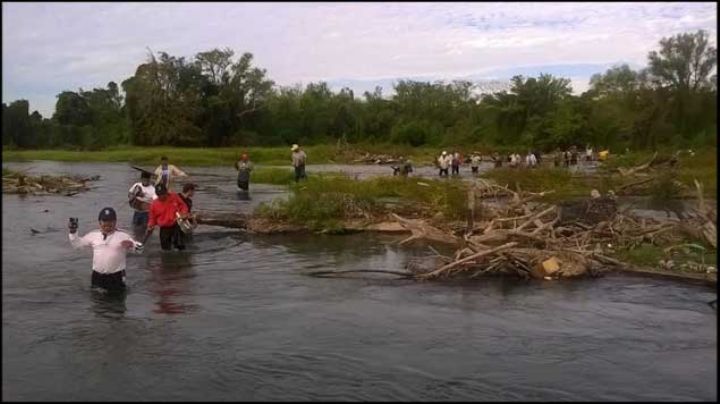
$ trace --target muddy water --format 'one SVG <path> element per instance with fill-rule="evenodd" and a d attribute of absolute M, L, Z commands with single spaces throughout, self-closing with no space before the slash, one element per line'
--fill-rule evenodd
<path fill-rule="evenodd" d="M 141 256 L 129 256 L 127 273 L 130 290 L 124 299 L 95 297 L 89 289 L 91 252 L 71 250 L 65 228 L 68 216 L 79 216 L 81 235 L 93 228 L 98 210 L 107 204 L 119 208 L 138 173 L 122 164 L 34 163 L 13 164 L 14 168 L 34 166 L 34 172 L 102 175 L 94 190 L 71 197 L 3 195 L 3 352 L 2 399 L 7 400 L 552 400 L 717 400 L 717 316 L 707 302 L 717 297 L 713 289 L 644 278 L 614 277 L 568 282 L 521 283 L 513 280 L 485 280 L 471 284 L 416 283 L 382 278 L 328 279 L 305 276 L 311 270 L 396 269 L 427 251 L 395 247 L 395 238 L 365 235 L 249 237 L 235 231 L 200 226 L 187 252 L 161 252 L 155 238 Z M 198 208 L 249 211 L 259 202 L 283 195 L 281 188 L 257 185 L 251 188 L 250 199 L 239 197 L 234 188 L 234 174 L 222 168 L 189 169 L 202 188 L 194 201 Z M 131 211 L 120 208 L 120 225 L 129 224 Z"/>

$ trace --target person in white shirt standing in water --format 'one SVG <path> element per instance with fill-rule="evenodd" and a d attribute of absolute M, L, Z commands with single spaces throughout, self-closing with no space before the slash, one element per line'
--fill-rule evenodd
<path fill-rule="evenodd" d="M 149 216 L 149 207 L 153 200 L 157 198 L 155 188 L 150 182 L 151 172 L 143 171 L 141 175 L 141 181 L 133 184 L 129 190 L 128 196 L 130 205 L 134 210 L 132 221 L 136 236 L 145 234 Z"/>
<path fill-rule="evenodd" d="M 183 171 L 174 165 L 168 163 L 168 158 L 165 156 L 161 156 L 161 163 L 156 169 L 154 173 L 156 177 L 156 181 L 155 185 L 162 183 L 165 185 L 168 191 L 172 191 L 173 179 L 175 176 L 180 177 L 187 177 L 188 175 Z"/>
<path fill-rule="evenodd" d="M 93 247 L 93 258 L 91 282 L 93 288 L 98 288 L 106 292 L 122 292 L 126 290 L 125 278 L 126 260 L 126 255 L 129 250 L 138 253 L 142 253 L 143 245 L 124 232 L 116 229 L 117 218 L 115 210 L 109 206 L 101 210 L 98 217 L 99 229 L 92 231 L 81 237 L 76 234 L 78 226 L 77 218 L 71 218 L 69 225 L 69 239 L 73 248 Z"/>

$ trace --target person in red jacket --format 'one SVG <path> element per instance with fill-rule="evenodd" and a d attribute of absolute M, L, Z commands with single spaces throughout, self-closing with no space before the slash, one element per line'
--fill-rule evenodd
<path fill-rule="evenodd" d="M 159 236 L 162 250 L 170 250 L 173 246 L 179 250 L 185 249 L 184 241 L 180 233 L 181 231 L 177 223 L 177 214 L 184 218 L 188 216 L 188 207 L 176 193 L 168 192 L 167 187 L 161 183 L 155 187 L 157 198 L 150 204 L 148 226 L 145 241 L 149 238 L 156 226 L 160 226 L 160 231 Z"/>

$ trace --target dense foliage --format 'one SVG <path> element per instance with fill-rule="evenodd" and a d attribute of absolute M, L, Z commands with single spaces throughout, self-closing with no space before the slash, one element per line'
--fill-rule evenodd
<path fill-rule="evenodd" d="M 323 82 L 293 87 L 277 87 L 264 70 L 252 65 L 253 55 L 244 52 L 238 59 L 230 48 L 198 53 L 192 61 L 160 52 L 139 66 L 134 75 L 121 83 L 123 96 L 116 83 L 110 82 L 105 89 L 65 91 L 57 96 L 56 110 L 51 119 L 44 118 L 36 111 L 30 114 L 27 100 L 19 100 L 3 106 L 2 146 L 24 148 L 70 148 L 95 149 L 115 145 L 135 145 L 206 146 L 312 144 L 335 142 L 387 142 L 410 145 L 519 145 L 543 149 L 590 144 L 600 147 L 644 149 L 662 146 L 700 146 L 716 144 L 717 64 L 716 49 L 709 45 L 707 32 L 699 31 L 662 39 L 659 50 L 648 53 L 648 67 L 635 72 L 626 65 L 617 66 L 592 77 L 589 90 L 578 96 L 574 96 L 568 79 L 542 74 L 538 77 L 513 77 L 510 91 L 479 96 L 473 93 L 474 84 L 466 81 L 432 83 L 402 80 L 395 84 L 393 97 L 383 97 L 382 88 L 357 96 L 347 87 L 336 94 Z"/>

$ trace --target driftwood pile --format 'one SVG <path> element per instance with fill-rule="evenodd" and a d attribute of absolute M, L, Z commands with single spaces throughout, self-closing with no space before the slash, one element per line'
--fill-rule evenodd
<path fill-rule="evenodd" d="M 435 256 L 442 264 L 427 271 L 411 264 L 408 268 L 416 279 L 430 279 L 460 276 L 472 278 L 490 274 L 512 274 L 523 278 L 550 279 L 595 275 L 600 271 L 613 266 L 622 267 L 623 263 L 609 256 L 616 249 L 633 247 L 644 242 L 665 245 L 681 243 L 683 227 L 687 237 L 689 229 L 703 229 L 692 234 L 697 239 L 716 247 L 715 224 L 716 212 L 701 201 L 699 207 L 689 220 L 684 222 L 641 219 L 618 212 L 613 197 L 599 197 L 577 202 L 568 215 L 568 207 L 536 202 L 537 198 L 546 193 L 515 192 L 507 188 L 480 180 L 468 192 L 468 223 L 460 236 L 448 230 L 443 230 L 421 220 L 410 220 L 395 216 L 398 222 L 412 232 L 412 236 L 400 243 L 421 239 L 455 245 L 457 249 L 453 257 L 443 256 L 433 249 Z M 483 201 L 492 197 L 509 197 L 509 202 L 495 206 Z"/>
<path fill-rule="evenodd" d="M 47 175 L 35 176 L 30 176 L 20 172 L 12 172 L 2 175 L 3 194 L 29 194 L 34 195 L 57 194 L 62 194 L 66 196 L 71 196 L 90 189 L 87 182 L 99 180 L 100 176 L 87 177 L 71 176 L 51 176 Z"/>
<path fill-rule="evenodd" d="M 400 163 L 401 160 L 400 157 L 384 154 L 375 154 L 365 153 L 365 155 L 359 158 L 353 160 L 354 163 L 377 164 L 395 164 Z"/>

